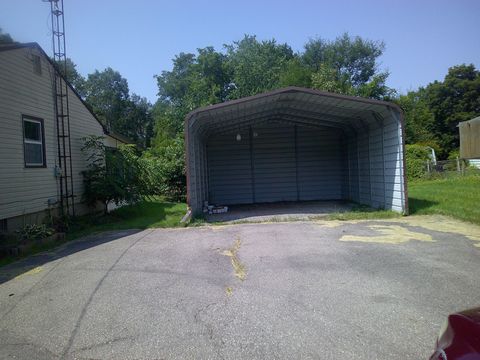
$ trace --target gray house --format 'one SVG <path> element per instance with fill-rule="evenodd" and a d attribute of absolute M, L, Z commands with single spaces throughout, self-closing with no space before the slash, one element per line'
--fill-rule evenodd
<path fill-rule="evenodd" d="M 59 150 L 61 142 L 56 121 L 55 100 L 55 77 L 60 78 L 61 84 L 65 88 L 69 103 L 70 126 L 69 133 L 71 150 L 67 155 L 71 160 L 72 169 L 68 179 L 70 200 L 75 207 L 76 214 L 86 213 L 87 209 L 82 203 L 81 196 L 83 192 L 83 180 L 80 173 L 87 166 L 81 150 L 82 144 L 81 138 L 90 135 L 105 136 L 105 141 L 108 146 L 116 147 L 120 143 L 126 142 L 123 137 L 107 133 L 100 122 L 84 103 L 70 84 L 58 74 L 49 58 L 37 43 L 0 45 L 0 230 L 5 231 L 12 230 L 23 224 L 42 221 L 49 209 L 56 212 L 61 201 L 61 193 L 60 184 L 63 171 L 59 166 Z"/>
<path fill-rule="evenodd" d="M 265 93 L 198 109 L 187 115 L 185 122 L 185 132 L 187 163 L 187 202 L 193 214 L 201 212 L 204 203 L 224 205 L 313 200 L 346 200 L 408 214 L 407 186 L 405 176 L 403 113 L 400 108 L 392 103 L 328 93 L 310 89 L 289 87 Z"/>

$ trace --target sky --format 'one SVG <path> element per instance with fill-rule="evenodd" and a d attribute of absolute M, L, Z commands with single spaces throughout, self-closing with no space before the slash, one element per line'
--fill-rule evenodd
<path fill-rule="evenodd" d="M 311 38 L 320 37 L 332 40 L 347 31 L 350 35 L 386 42 L 386 50 L 380 59 L 380 69 L 391 72 L 387 84 L 402 93 L 444 78 L 450 66 L 471 62 L 480 69 L 480 0 L 361 0 L 306 0 L 178 1 L 144 0 L 64 0 L 67 47 L 67 54 L 77 65 L 77 69 L 83 75 L 110 67 L 118 71 L 128 80 L 130 91 L 146 97 L 152 103 L 156 101 L 158 89 L 154 76 L 172 68 L 172 59 L 181 52 L 195 52 L 197 48 L 212 46 L 221 51 L 224 44 L 243 38 L 244 34 L 256 35 L 259 41 L 274 38 L 281 43 L 287 43 L 296 51 L 302 51 L 304 44 Z M 18 42 L 38 42 L 47 53 L 51 55 L 50 6 L 41 0 L 0 0 L 0 27 Z"/>

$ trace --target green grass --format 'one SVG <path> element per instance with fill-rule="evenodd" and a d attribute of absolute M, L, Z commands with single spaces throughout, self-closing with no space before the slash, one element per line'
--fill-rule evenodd
<path fill-rule="evenodd" d="M 97 232 L 112 230 L 140 229 L 153 228 L 181 227 L 186 225 L 179 222 L 186 213 L 187 208 L 185 203 L 176 203 L 166 202 L 161 199 L 145 200 L 137 204 L 122 207 L 113 211 L 105 216 L 85 216 L 77 218 L 72 224 L 67 236 L 69 240 Z"/>
<path fill-rule="evenodd" d="M 402 214 L 389 210 L 383 210 L 373 209 L 367 206 L 358 204 L 354 205 L 350 211 L 334 213 L 327 216 L 326 219 L 329 220 L 340 220 L 344 221 L 353 220 L 384 219 L 400 217 Z"/>
<path fill-rule="evenodd" d="M 480 225 L 480 176 L 471 175 L 473 176 L 456 177 L 434 180 L 419 180 L 409 182 L 409 204 L 410 214 L 414 215 L 423 215 L 438 214 L 451 216 L 458 219 L 478 224 Z"/>

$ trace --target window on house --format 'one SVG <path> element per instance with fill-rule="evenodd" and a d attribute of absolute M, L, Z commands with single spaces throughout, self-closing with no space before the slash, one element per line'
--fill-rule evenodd
<path fill-rule="evenodd" d="M 23 116 L 23 127 L 24 147 L 24 151 L 25 167 L 46 167 L 45 156 L 44 131 L 43 123 L 43 119 L 29 117 Z"/>
<path fill-rule="evenodd" d="M 32 58 L 33 64 L 33 69 L 36 74 L 40 75 L 42 74 L 41 61 L 40 56 L 36 55 L 33 55 L 33 60 Z"/>

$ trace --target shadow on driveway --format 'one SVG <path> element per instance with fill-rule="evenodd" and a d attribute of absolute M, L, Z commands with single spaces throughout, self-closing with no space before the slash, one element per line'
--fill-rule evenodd
<path fill-rule="evenodd" d="M 292 202 L 286 202 L 266 203 L 229 206 L 229 211 L 226 213 L 206 215 L 207 222 L 228 222 L 251 221 L 251 222 L 262 221 L 305 220 L 320 217 L 333 213 L 349 211 L 352 207 L 352 203 L 341 201 L 296 201 Z"/>
<path fill-rule="evenodd" d="M 134 230 L 110 231 L 104 232 L 91 235 L 75 240 L 66 243 L 56 248 L 30 256 L 0 268 L 0 285 L 18 276 L 44 264 L 73 254 L 84 250 L 128 236 L 135 234 L 144 230 L 132 229 Z"/>

